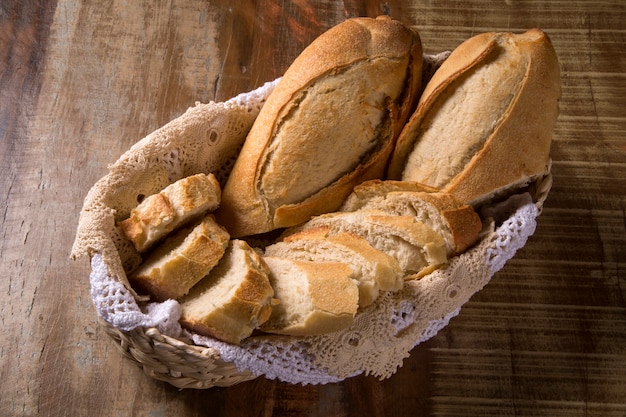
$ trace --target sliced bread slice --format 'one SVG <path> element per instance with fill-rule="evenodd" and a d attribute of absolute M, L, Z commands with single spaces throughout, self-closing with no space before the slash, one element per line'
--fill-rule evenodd
<path fill-rule="evenodd" d="M 221 198 L 221 189 L 217 180 L 213 174 L 206 175 L 201 173 L 181 179 L 168 186 L 158 193 L 148 196 L 135 207 L 128 218 L 118 223 L 121 230 L 139 252 L 146 252 L 158 241 L 186 222 L 201 214 L 214 210 L 219 206 Z"/>
<path fill-rule="evenodd" d="M 203 335 L 213 337 L 228 343 L 238 344 L 269 318 L 274 300 L 274 291 L 269 282 L 269 269 L 258 253 L 242 240 L 232 240 L 219 264 L 203 279 L 190 290 L 189 294 L 180 300 L 182 311 L 180 322 L 184 327 Z"/>
<path fill-rule="evenodd" d="M 344 262 L 352 267 L 359 290 L 359 306 L 364 307 L 371 304 L 378 296 L 380 291 L 395 291 L 401 289 L 403 285 L 403 275 L 399 264 L 393 257 L 374 248 L 363 237 L 349 233 L 329 234 L 330 227 L 322 227 L 315 229 L 311 229 L 294 234 L 265 248 L 265 255 L 270 256 L 321 262 Z"/>
<path fill-rule="evenodd" d="M 442 236 L 446 242 L 447 254 L 450 257 L 465 251 L 478 240 L 482 227 L 482 223 L 480 217 L 470 205 L 463 203 L 450 193 L 432 191 L 426 186 L 415 182 L 405 181 L 385 181 L 375 180 L 366 182 L 356 187 L 342 207 L 342 211 L 353 211 L 361 209 L 377 209 L 389 214 L 405 216 L 413 216 L 419 221 L 423 222 Z"/>
<path fill-rule="evenodd" d="M 270 319 L 260 326 L 260 330 L 271 333 L 300 336 L 324 334 L 341 330 L 348 327 L 352 324 L 358 308 L 358 288 L 352 277 L 353 271 L 347 264 L 338 262 L 314 262 L 275 257 L 263 257 L 270 270 L 270 282 L 280 303 L 273 307 Z"/>
<path fill-rule="evenodd" d="M 209 214 L 198 223 L 189 227 L 182 228 L 170 236 L 150 253 L 139 267 L 129 275 L 129 282 L 138 293 L 148 293 L 154 300 L 178 299 L 184 295 L 216 265 L 223 255 L 227 246 L 230 237 L 224 228 L 217 224 L 213 216 Z"/>
<path fill-rule="evenodd" d="M 442 265 L 447 261 L 446 244 L 443 238 L 439 234 L 422 222 L 417 221 L 415 216 L 403 216 L 391 215 L 381 210 L 366 209 L 353 212 L 338 212 L 317 216 L 302 225 L 287 229 L 284 234 L 284 238 L 297 232 L 322 227 L 329 227 L 329 234 L 351 233 L 363 237 L 373 247 L 395 258 L 403 271 L 404 279 L 412 279 L 421 277 L 431 272 Z"/>

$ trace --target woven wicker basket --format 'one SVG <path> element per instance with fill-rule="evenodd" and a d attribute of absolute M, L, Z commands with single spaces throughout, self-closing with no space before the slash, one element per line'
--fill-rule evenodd
<path fill-rule="evenodd" d="M 140 327 L 128 332 L 119 330 L 100 318 L 99 323 L 114 341 L 116 346 L 128 359 L 142 368 L 147 375 L 157 380 L 164 381 L 179 388 L 195 388 L 202 389 L 216 386 L 221 387 L 234 385 L 238 383 L 257 378 L 249 372 L 239 372 L 233 364 L 222 360 L 218 351 L 214 349 L 188 344 L 162 334 L 155 328 L 144 329 Z"/>
<path fill-rule="evenodd" d="M 128 359 L 142 368 L 146 374 L 157 380 L 164 381 L 178 388 L 195 388 L 202 389 L 217 386 L 229 386 L 258 377 L 259 373 L 240 369 L 232 362 L 225 360 L 219 349 L 185 342 L 163 334 L 154 327 L 136 327 L 129 331 L 118 328 L 105 319 L 99 311 L 99 322 L 108 335 L 114 340 L 115 344 Z M 545 176 L 539 179 L 523 192 L 530 194 L 539 214 L 553 182 L 548 166 Z M 99 235 L 111 238 L 105 233 L 95 235 L 96 239 L 81 244 L 89 248 L 88 253 L 92 256 L 106 252 L 111 256 L 111 249 L 98 244 Z M 446 52 L 430 59 L 430 72 L 425 75 L 425 81 L 447 56 Z M 154 176 L 153 167 L 149 166 L 135 173 L 139 177 L 145 178 Z M 152 141 L 160 140 L 157 134 L 144 139 L 150 147 Z M 102 207 L 96 199 L 95 210 L 114 211 L 109 207 Z M 228 101 L 240 107 L 241 100 L 238 96 Z M 124 186 L 131 187 L 141 182 L 141 178 L 134 182 L 132 181 Z M 122 271 L 116 275 L 121 282 L 126 277 Z M 85 225 L 83 229 L 93 232 L 94 225 Z M 161 157 L 159 164 L 171 163 Z M 205 125 L 202 133 L 213 135 L 213 130 L 207 133 Z M 122 157 L 116 164 L 123 164 L 127 161 Z M 242 112 L 247 115 L 252 111 L 248 108 Z M 422 335 L 414 344 L 424 340 Z M 456 306 L 454 310 L 458 311 L 460 307 Z M 259 94 L 250 91 L 251 95 Z M 217 118 L 222 117 L 218 113 Z M 209 122 L 214 123 L 213 118 Z M 447 322 L 440 325 L 445 326 Z"/>

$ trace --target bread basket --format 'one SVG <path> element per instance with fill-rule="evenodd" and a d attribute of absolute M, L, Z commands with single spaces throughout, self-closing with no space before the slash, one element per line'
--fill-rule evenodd
<path fill-rule="evenodd" d="M 244 340 L 239 347 L 184 331 L 178 323 L 180 308 L 177 302 L 149 303 L 134 293 L 126 278 L 125 272 L 137 265 L 140 259 L 115 228 L 115 221 L 123 218 L 142 197 L 156 192 L 178 179 L 199 172 L 213 172 L 220 178 L 226 178 L 239 149 L 263 102 L 276 84 L 277 80 L 224 102 L 203 104 L 197 103 L 184 114 L 141 140 L 109 167 L 109 173 L 94 185 L 87 195 L 81 215 L 72 256 L 88 255 L 91 261 L 90 289 L 99 322 L 125 356 L 138 365 L 151 377 L 181 388 L 207 388 L 215 386 L 229 386 L 261 376 L 296 384 L 319 384 L 335 382 L 361 374 L 372 375 L 382 379 L 392 376 L 415 346 L 433 336 L 458 314 L 462 305 L 475 293 L 484 287 L 534 232 L 538 217 L 551 185 L 550 169 L 527 189 L 482 213 L 483 218 L 493 219 L 478 244 L 450 261 L 448 265 L 416 281 L 409 281 L 401 291 L 383 294 L 371 305 L 358 312 L 354 324 L 344 331 L 318 336 L 296 337 L 256 334 Z M 425 56 L 425 75 L 427 79 L 446 57 L 447 53 Z"/>

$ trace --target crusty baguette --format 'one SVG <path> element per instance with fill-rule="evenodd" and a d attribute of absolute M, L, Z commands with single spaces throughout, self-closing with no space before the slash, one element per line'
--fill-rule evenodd
<path fill-rule="evenodd" d="M 153 246 L 159 240 L 186 222 L 202 213 L 216 209 L 220 203 L 221 191 L 218 181 L 213 174 L 206 175 L 201 173 L 181 179 L 168 186 L 158 193 L 146 197 L 136 208 L 132 210 L 129 218 L 119 222 L 119 227 L 139 252 L 145 252 Z"/>
<path fill-rule="evenodd" d="M 260 330 L 271 333 L 300 336 L 322 334 L 341 330 L 348 327 L 352 324 L 358 308 L 358 288 L 352 277 L 353 271 L 348 265 L 340 262 L 314 262 L 274 257 L 263 257 L 270 270 L 270 281 L 279 302 L 272 310 L 270 318 L 260 326 Z"/>
<path fill-rule="evenodd" d="M 149 253 L 144 262 L 134 271 L 129 275 L 129 281 L 139 293 L 146 293 L 156 300 L 177 299 L 184 295 L 216 265 L 223 255 L 229 240 L 229 236 L 225 229 L 216 223 L 214 217 L 210 214 L 202 219 L 199 223 L 180 229 Z"/>
<path fill-rule="evenodd" d="M 395 291 L 401 289 L 403 285 L 403 276 L 399 264 L 393 257 L 374 248 L 362 237 L 348 233 L 341 233 L 330 236 L 328 227 L 323 227 L 316 229 L 312 229 L 293 234 L 283 240 L 266 247 L 264 255 L 269 256 L 323 262 L 344 262 L 351 266 L 354 272 L 354 277 L 359 288 L 359 306 L 364 307 L 372 303 L 378 296 L 380 291 Z"/>
<path fill-rule="evenodd" d="M 258 253 L 242 240 L 231 240 L 225 253 L 217 266 L 211 270 L 209 274 L 193 287 L 187 295 L 180 300 L 182 311 L 180 321 L 183 326 L 199 334 L 216 338 L 229 343 L 238 344 L 245 338 L 251 335 L 256 328 L 270 317 L 275 294 L 268 279 L 269 269 Z"/>
<path fill-rule="evenodd" d="M 422 222 L 416 220 L 415 216 L 408 216 L 392 215 L 380 210 L 365 209 L 352 212 L 337 212 L 316 216 L 304 224 L 286 229 L 283 235 L 285 240 L 289 236 L 302 231 L 323 227 L 329 227 L 329 234 L 350 233 L 363 237 L 376 249 L 393 257 L 401 267 L 405 280 L 419 278 L 431 272 L 442 265 L 447 261 L 446 244 L 442 236 Z"/>
<path fill-rule="evenodd" d="M 558 115 L 558 102 L 561 93 L 560 72 L 558 60 L 548 36 L 537 28 L 521 34 L 503 33 L 485 33 L 470 38 L 457 47 L 435 73 L 425 88 L 416 110 L 400 135 L 390 163 L 389 178 L 416 181 L 453 194 L 464 202 L 477 206 L 507 190 L 523 186 L 544 174 L 549 164 L 549 153 L 553 131 Z"/>
<path fill-rule="evenodd" d="M 342 207 L 341 211 L 353 211 L 361 209 L 377 209 L 390 214 L 406 216 L 415 216 L 416 220 L 423 222 L 442 236 L 446 243 L 448 258 L 465 251 L 478 240 L 482 227 L 482 223 L 480 217 L 472 207 L 459 201 L 456 197 L 449 193 L 437 192 L 419 183 L 405 181 L 379 180 L 372 180 L 355 187 L 353 193 L 347 198 Z"/>
<path fill-rule="evenodd" d="M 265 103 L 251 129 L 223 191 L 222 203 L 215 215 L 233 237 L 256 234 L 301 223 L 312 215 L 335 211 L 355 185 L 364 180 L 384 176 L 388 159 L 399 133 L 416 104 L 421 82 L 422 53 L 420 40 L 417 33 L 389 17 L 382 16 L 378 18 L 359 18 L 349 19 L 324 33 L 310 44 L 293 62 Z"/>

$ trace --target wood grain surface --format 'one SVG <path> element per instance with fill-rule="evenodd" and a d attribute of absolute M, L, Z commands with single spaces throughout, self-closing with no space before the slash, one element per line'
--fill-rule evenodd
<path fill-rule="evenodd" d="M 176 0 L 157 1 L 84 0 L 32 1 L 4 0 L 0 2 L 0 369 L 0 416 L 441 416 L 626 416 L 626 53 L 626 3 L 622 0 L 519 1 L 509 0 L 278 1 Z M 141 138 L 182 113 L 196 101 L 224 100 L 280 76 L 300 51 L 320 33 L 348 17 L 386 13 L 419 29 L 426 53 L 452 49 L 469 36 L 491 30 L 519 31 L 538 26 L 550 35 L 560 60 L 563 80 L 561 111 L 552 146 L 554 184 L 533 238 L 436 337 L 416 347 L 401 369 L 387 381 L 361 375 L 339 383 L 320 386 L 291 385 L 261 378 L 227 388 L 182 391 L 151 379 L 121 356 L 97 322 L 89 293 L 88 262 L 68 259 L 83 199 L 91 186 L 124 151 Z"/>

